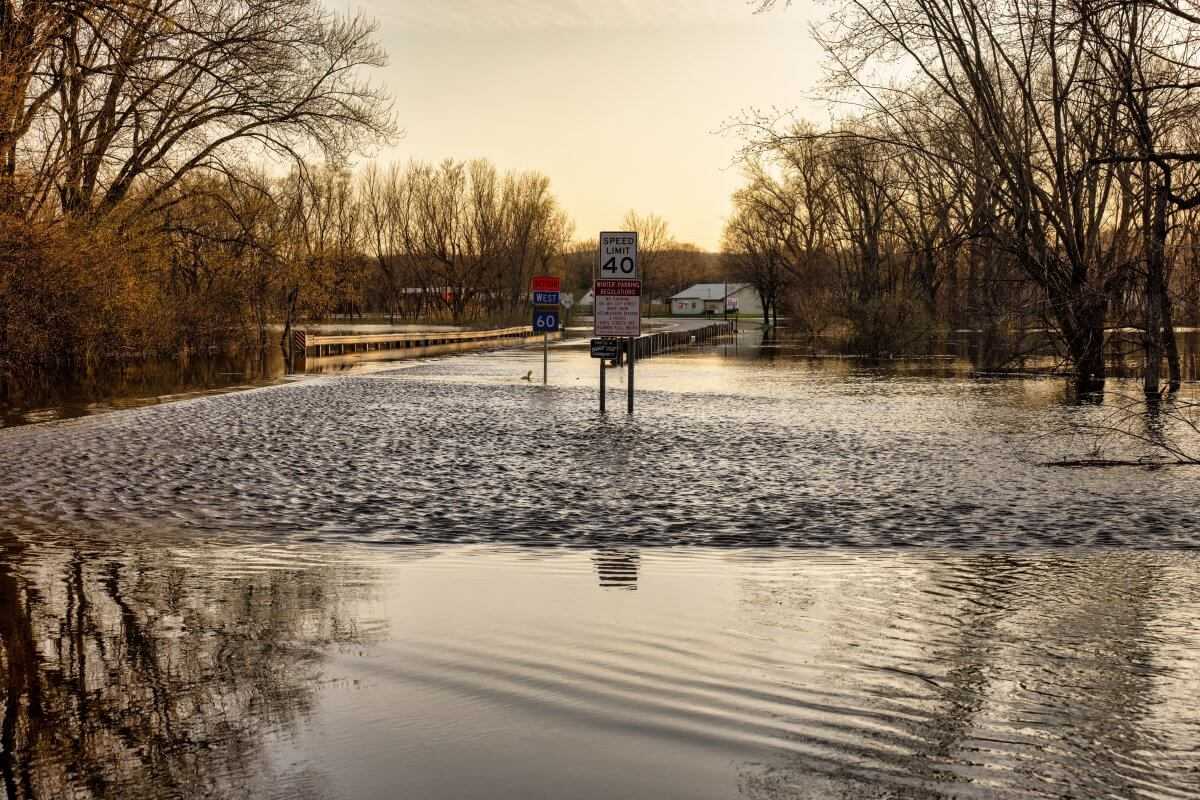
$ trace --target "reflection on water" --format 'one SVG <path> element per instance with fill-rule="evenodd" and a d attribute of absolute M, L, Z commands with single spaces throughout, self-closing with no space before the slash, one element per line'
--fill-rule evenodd
<path fill-rule="evenodd" d="M 186 545 L 152 554 L 139 547 L 50 548 L 6 539 L 0 569 L 0 624 L 4 670 L 0 773 L 7 797 L 326 797 L 585 798 L 1200 797 L 1200 562 L 1195 554 L 1066 551 L 980 554 L 676 550 L 571 552 L 455 547 L 440 552 L 349 549 L 317 554 L 251 545 Z M 637 580 L 637 592 L 605 591 Z"/>
<path fill-rule="evenodd" d="M 786 359 L 845 359 L 886 371 L 911 369 L 913 363 L 923 363 L 928 372 L 940 371 L 944 374 L 972 374 L 984 376 L 1067 375 L 1067 367 L 1055 339 L 1044 332 L 1030 331 L 1018 336 L 1004 336 L 977 331 L 962 330 L 936 335 L 883 354 L 869 356 L 853 351 L 851 340 L 841 336 L 806 334 L 785 328 L 763 330 L 749 326 L 740 338 L 743 342 L 737 355 L 771 361 Z M 1128 330 L 1110 331 L 1106 344 L 1106 360 L 1109 377 L 1116 380 L 1139 379 L 1143 369 L 1143 346 L 1140 333 Z M 1200 381 L 1200 329 L 1184 329 L 1176 333 L 1183 381 Z M 730 348 L 721 348 L 726 355 L 731 355 Z"/>
<path fill-rule="evenodd" d="M 595 552 L 592 558 L 598 578 L 599 585 L 603 588 L 630 590 L 636 590 L 640 557 L 637 549 L 603 549 Z"/>
<path fill-rule="evenodd" d="M 230 391 L 269 384 L 281 378 L 285 373 L 282 355 L 278 348 L 268 348 L 266 352 L 234 356 L 198 357 L 180 361 L 166 359 L 130 361 L 83 375 L 61 376 L 48 373 L 20 378 L 0 376 L 0 428 L 63 419 L 68 419 L 157 404 L 210 393 Z"/>
<path fill-rule="evenodd" d="M 0 778 L 7 798 L 114 797 L 253 797 L 253 787 L 281 778 L 264 749 L 264 736 L 292 732 L 310 716 L 328 648 L 361 643 L 370 636 L 344 606 L 354 596 L 347 583 L 353 569 L 286 567 L 245 573 L 246 564 L 211 563 L 202 549 L 186 555 L 147 545 L 116 551 L 32 547 L 0 532 L 0 643 L 3 655 L 3 720 L 0 726 Z"/>

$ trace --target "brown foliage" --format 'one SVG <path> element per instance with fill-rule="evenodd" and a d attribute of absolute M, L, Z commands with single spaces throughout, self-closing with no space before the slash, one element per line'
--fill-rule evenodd
<path fill-rule="evenodd" d="M 163 349 L 166 324 L 161 294 L 146 280 L 147 262 L 153 253 L 153 241 L 109 226 L 73 225 L 43 226 L 10 216 L 0 218 L 0 352 L 6 367 L 57 366 L 88 366 L 103 358 Z"/>

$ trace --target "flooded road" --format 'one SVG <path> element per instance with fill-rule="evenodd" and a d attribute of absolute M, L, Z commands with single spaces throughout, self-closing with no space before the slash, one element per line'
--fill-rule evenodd
<path fill-rule="evenodd" d="M 638 367 L 638 415 L 596 414 L 596 365 L 584 351 L 555 348 L 548 388 L 521 379 L 542 362 L 539 350 L 474 354 L 0 431 L 0 637 L 3 669 L 0 780 L 8 797 L 613 798 L 1200 797 L 1200 472 L 1193 468 L 1060 469 L 1042 464 L 1093 446 L 1061 431 L 1109 416 L 1113 403 L 1074 403 L 1057 380 L 975 378 L 963 364 L 939 359 L 873 365 L 851 359 L 813 359 L 743 341 L 651 360 Z M 624 375 L 609 372 L 612 409 Z M 1108 445 L 1136 457 L 1141 445 Z"/>
<path fill-rule="evenodd" d="M 1105 419 L 1108 407 L 1067 401 L 1060 380 L 977 379 L 960 373 L 954 363 L 934 360 L 872 366 L 852 361 L 743 358 L 709 349 L 646 361 L 639 373 L 638 414 L 597 415 L 597 367 L 584 350 L 556 352 L 549 387 L 521 379 L 542 366 L 537 349 L 458 356 L 363 374 L 343 375 L 0 432 L 0 473 L 13 494 L 3 513 L 10 523 L 93 532 L 141 528 L 176 531 L 256 533 L 300 541 L 373 543 L 494 542 L 571 546 L 631 542 L 639 545 L 946 546 L 1114 545 L 1155 547 L 1200 545 L 1200 510 L 1194 502 L 1200 474 L 1195 470 L 1068 470 L 1039 466 L 1051 458 L 1080 455 L 1088 444 L 1058 434 L 1073 422 Z M 625 372 L 613 368 L 608 383 L 617 409 Z"/>

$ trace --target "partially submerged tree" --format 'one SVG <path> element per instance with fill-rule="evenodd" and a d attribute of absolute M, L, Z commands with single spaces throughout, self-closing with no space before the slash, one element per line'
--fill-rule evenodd
<path fill-rule="evenodd" d="M 1174 114 L 1193 115 L 1195 19 L 1192 6 L 1138 2 L 1097 5 L 1080 0 L 972 2 L 968 0 L 843 0 L 817 37 L 828 55 L 831 88 L 854 95 L 868 128 L 857 137 L 904 150 L 908 177 L 918 177 L 905 196 L 922 200 L 913 211 L 936 215 L 938 206 L 962 209 L 961 230 L 1011 259 L 1042 294 L 1044 311 L 1060 336 L 1080 388 L 1102 387 L 1105 374 L 1104 342 L 1115 300 L 1137 282 L 1145 302 L 1146 393 L 1157 393 L 1162 344 L 1171 340 L 1167 253 L 1170 208 L 1185 209 L 1194 200 L 1168 186 L 1172 169 L 1200 158 L 1170 147 Z M 923 229 L 907 221 L 904 237 L 921 249 L 933 238 L 954 242 L 952 230 Z M 939 186 L 922 176 L 946 175 L 953 192 L 925 191 Z M 767 132 L 775 146 L 795 138 L 792 132 Z M 918 272 L 934 295 L 927 263 Z M 973 246 L 969 255 L 978 268 L 982 253 Z"/>
<path fill-rule="evenodd" d="M 0 369 L 50 358 L 78 361 L 121 352 L 169 351 L 232 337 L 242 320 L 223 315 L 251 293 L 260 341 L 269 314 L 260 306 L 282 263 L 280 252 L 303 241 L 264 235 L 264 227 L 283 223 L 271 183 L 250 167 L 265 158 L 292 162 L 303 177 L 308 159 L 336 163 L 360 147 L 392 136 L 390 101 L 364 78 L 363 69 L 384 64 L 384 54 L 373 40 L 374 26 L 362 17 L 338 17 L 317 0 L 0 0 L 0 242 L 24 232 L 37 232 L 19 252 L 0 253 Z M 26 314 L 20 308 L 70 308 L 70 315 Z M 123 317 L 119 310 L 152 308 L 153 313 Z M 296 178 L 295 187 L 310 188 L 317 183 Z M 345 294 L 345 284 L 328 286 L 329 292 Z M 353 222 L 346 216 L 337 224 L 342 232 Z M 38 343 L 53 336 L 53 348 Z M 172 324 L 196 327 L 169 330 Z"/>

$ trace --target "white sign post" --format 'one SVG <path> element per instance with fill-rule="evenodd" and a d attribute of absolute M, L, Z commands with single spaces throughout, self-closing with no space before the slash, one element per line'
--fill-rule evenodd
<path fill-rule="evenodd" d="M 636 341 L 640 334 L 640 321 L 641 285 L 638 261 L 638 236 L 636 232 L 600 232 L 599 255 L 593 291 L 594 314 L 594 334 L 598 337 L 625 337 L 628 366 L 628 413 L 633 414 L 634 380 L 634 367 L 636 355 Z M 604 362 L 601 358 L 601 393 L 604 385 L 603 376 Z M 601 410 L 605 406 L 601 397 Z"/>

